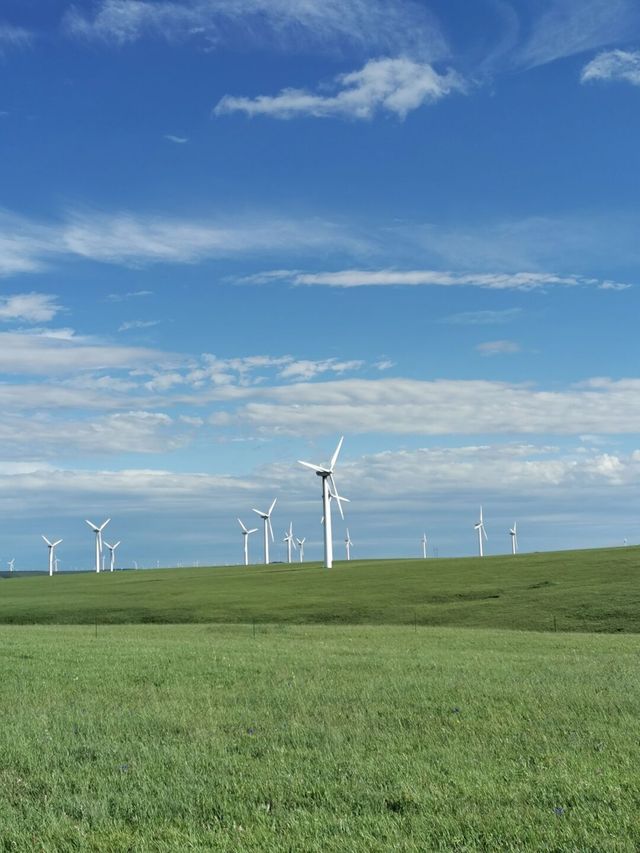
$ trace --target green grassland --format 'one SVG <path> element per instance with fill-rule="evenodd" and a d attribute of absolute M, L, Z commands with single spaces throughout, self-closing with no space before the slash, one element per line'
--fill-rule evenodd
<path fill-rule="evenodd" d="M 229 625 L 117 626 L 86 626 L 5 626 L 0 629 L 2 656 L 0 754 L 0 850 L 26 851 L 337 851 L 635 851 L 640 849 L 640 751 L 638 659 L 640 640 L 637 636 L 564 634 L 402 626 L 256 626 Z"/>
<path fill-rule="evenodd" d="M 640 632 L 640 547 L 615 549 L 527 554 L 516 556 L 454 559 L 356 561 L 336 563 L 330 572 L 315 564 L 125 572 L 5 579 L 0 582 L 0 623 L 90 623 L 142 623 L 252 622 L 315 624 L 409 624 L 547 630 L 570 631 L 601 632 Z"/>

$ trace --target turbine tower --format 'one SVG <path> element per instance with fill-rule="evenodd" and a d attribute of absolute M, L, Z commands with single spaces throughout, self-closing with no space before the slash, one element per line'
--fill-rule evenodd
<path fill-rule="evenodd" d="M 111 519 L 107 519 L 101 526 L 97 526 L 92 522 L 86 519 L 86 522 L 96 534 L 95 557 L 96 573 L 100 573 L 101 568 L 102 546 L 102 532 Z"/>
<path fill-rule="evenodd" d="M 56 546 L 60 544 L 63 540 L 62 539 L 52 542 L 46 537 L 42 534 L 42 538 L 47 545 L 48 549 L 48 570 L 49 576 L 53 576 L 54 570 L 54 553 Z"/>
<path fill-rule="evenodd" d="M 335 497 L 341 517 L 344 518 L 341 501 L 346 499 L 339 497 L 334 478 L 334 469 L 344 438 L 341 436 L 328 468 L 299 460 L 300 464 L 314 471 L 322 479 L 322 492 L 324 527 L 324 564 L 327 569 L 332 567 L 333 558 L 330 497 Z"/>
<path fill-rule="evenodd" d="M 347 561 L 350 561 L 350 549 L 353 543 L 350 537 L 349 531 L 347 527 L 346 532 L 345 542 L 346 550 L 346 557 Z"/>
<path fill-rule="evenodd" d="M 249 529 L 245 527 L 242 521 L 238 517 L 238 521 L 242 529 L 243 538 L 244 546 L 243 550 L 244 556 L 244 564 L 245 566 L 249 565 L 248 546 L 248 539 L 249 535 L 253 533 L 258 531 L 258 528 Z"/>
<path fill-rule="evenodd" d="M 511 537 L 512 553 L 514 555 L 518 552 L 517 531 L 517 522 L 514 522 L 514 526 L 509 531 Z"/>
<path fill-rule="evenodd" d="M 292 562 L 292 547 L 296 547 L 292 529 L 292 522 L 290 522 L 290 526 L 288 531 L 285 535 L 283 541 L 287 543 L 287 560 L 290 565 Z"/>
<path fill-rule="evenodd" d="M 484 527 L 482 507 L 481 505 L 480 510 L 480 514 L 479 521 L 474 525 L 474 529 L 478 532 L 479 556 L 482 557 L 484 556 L 483 551 L 483 536 L 486 541 L 488 538 Z"/>
<path fill-rule="evenodd" d="M 423 558 L 427 560 L 428 541 L 427 536 L 425 531 L 421 540 L 423 554 Z"/>
<path fill-rule="evenodd" d="M 267 512 L 263 512 L 257 509 L 253 508 L 253 511 L 259 515 L 263 519 L 264 527 L 264 558 L 265 564 L 269 564 L 269 535 L 271 536 L 271 540 L 274 541 L 274 536 L 271 521 L 271 515 L 277 501 L 276 497 Z"/>
<path fill-rule="evenodd" d="M 304 544 L 306 540 L 306 536 L 301 539 L 296 539 L 298 545 L 299 553 L 299 561 L 300 563 L 304 562 Z"/>
<path fill-rule="evenodd" d="M 115 549 L 122 543 L 119 541 L 115 543 L 116 544 L 111 545 L 105 541 L 104 544 L 110 552 L 110 572 L 114 572 L 115 562 Z"/>

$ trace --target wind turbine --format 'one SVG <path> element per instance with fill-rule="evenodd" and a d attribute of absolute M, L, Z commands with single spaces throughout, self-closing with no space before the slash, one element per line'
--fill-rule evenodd
<path fill-rule="evenodd" d="M 314 471 L 322 479 L 322 492 L 324 527 L 324 551 L 325 557 L 324 564 L 327 569 L 332 567 L 333 558 L 330 498 L 335 497 L 341 517 L 344 518 L 341 502 L 348 500 L 339 496 L 334 478 L 334 468 L 345 437 L 341 437 L 328 467 L 324 467 L 299 460 L 300 464 Z"/>
<path fill-rule="evenodd" d="M 54 573 L 58 573 L 58 564 L 63 561 L 56 557 L 54 559 Z"/>
<path fill-rule="evenodd" d="M 276 497 L 266 513 L 254 508 L 253 511 L 259 515 L 263 519 L 264 525 L 264 554 L 265 564 L 269 564 L 269 533 L 273 542 L 274 540 L 274 536 L 271 521 L 271 515 L 277 501 Z"/>
<path fill-rule="evenodd" d="M 53 576 L 54 570 L 54 551 L 56 546 L 60 544 L 63 540 L 62 539 L 52 542 L 46 537 L 42 534 L 42 538 L 47 545 L 48 549 L 48 570 L 49 576 Z"/>
<path fill-rule="evenodd" d="M 249 565 L 248 548 L 248 539 L 249 535 L 253 533 L 258 531 L 258 528 L 251 529 L 247 529 L 241 520 L 238 517 L 238 521 L 242 529 L 244 545 L 244 562 L 245 566 Z"/>
<path fill-rule="evenodd" d="M 517 522 L 514 522 L 514 526 L 509 531 L 511 537 L 512 553 L 514 555 L 518 552 L 517 531 Z"/>
<path fill-rule="evenodd" d="M 352 543 L 349 532 L 348 527 L 346 530 L 345 544 L 346 548 L 346 557 L 347 561 L 350 561 L 350 550 Z"/>
<path fill-rule="evenodd" d="M 306 536 L 301 539 L 296 539 L 298 545 L 299 553 L 299 562 L 304 562 L 304 544 L 306 540 Z"/>
<path fill-rule="evenodd" d="M 102 546 L 102 532 L 111 519 L 107 519 L 101 526 L 97 526 L 92 522 L 86 519 L 86 523 L 92 528 L 96 535 L 95 557 L 96 573 L 100 573 L 101 568 Z"/>
<path fill-rule="evenodd" d="M 8 565 L 10 573 L 13 573 L 14 571 L 15 558 L 12 559 L 8 561 Z"/>
<path fill-rule="evenodd" d="M 480 514 L 479 521 L 474 525 L 474 529 L 478 532 L 479 554 L 480 558 L 484 556 L 483 551 L 483 535 L 485 540 L 488 539 L 484 525 L 483 518 L 482 505 L 480 508 Z"/>
<path fill-rule="evenodd" d="M 105 541 L 104 544 L 110 552 L 110 572 L 114 572 L 115 562 L 115 550 L 121 543 L 120 539 L 119 541 L 112 545 L 111 545 Z"/>
<path fill-rule="evenodd" d="M 422 547 L 423 553 L 423 558 L 427 560 L 428 539 L 425 531 L 421 540 Z"/>
<path fill-rule="evenodd" d="M 292 522 L 290 522 L 290 526 L 288 531 L 285 535 L 283 541 L 287 543 L 287 555 L 289 565 L 292 561 L 292 547 L 296 547 L 293 534 L 292 527 Z"/>

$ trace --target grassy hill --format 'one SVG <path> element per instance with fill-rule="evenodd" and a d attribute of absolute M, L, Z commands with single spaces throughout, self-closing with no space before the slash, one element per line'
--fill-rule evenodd
<path fill-rule="evenodd" d="M 0 623 L 113 623 L 255 622 L 314 624 L 409 624 L 544 630 L 613 632 L 640 632 L 640 547 L 625 548 L 458 559 L 356 561 L 337 563 L 329 572 L 317 564 L 164 570 L 6 579 L 0 581 Z"/>

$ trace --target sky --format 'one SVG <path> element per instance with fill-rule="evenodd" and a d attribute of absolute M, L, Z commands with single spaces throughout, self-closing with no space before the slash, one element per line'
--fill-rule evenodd
<path fill-rule="evenodd" d="M 425 531 L 431 556 L 473 555 L 478 550 L 474 524 L 483 505 L 488 555 L 510 551 L 509 529 L 516 520 L 522 552 L 640 543 L 640 402 L 639 347 L 640 5 L 632 0 L 318 0 L 1 0 L 0 25 L 0 570 L 46 569 L 45 537 L 58 539 L 61 571 L 91 567 L 94 536 L 83 520 L 110 521 L 105 540 L 120 540 L 117 566 L 234 564 L 243 558 L 239 518 L 251 527 L 275 497 L 273 559 L 285 560 L 283 537 L 291 521 L 309 560 L 322 558 L 320 482 L 296 460 L 325 464 L 345 435 L 335 477 L 341 493 L 350 499 L 344 523 L 334 512 L 335 556 L 341 558 L 348 525 L 354 557 L 420 556 Z M 251 561 L 261 561 L 260 533 L 250 538 Z"/>

